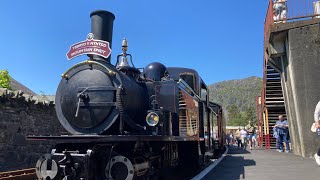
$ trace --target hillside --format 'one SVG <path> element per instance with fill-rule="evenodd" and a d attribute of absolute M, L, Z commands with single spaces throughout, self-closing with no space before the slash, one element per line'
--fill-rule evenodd
<path fill-rule="evenodd" d="M 10 86 L 11 86 L 13 90 L 21 90 L 25 93 L 29 95 L 31 95 L 35 96 L 37 94 L 35 93 L 31 90 L 19 82 L 12 78 L 10 80 Z"/>
<path fill-rule="evenodd" d="M 222 105 L 226 113 L 226 108 L 230 105 L 234 104 L 238 106 L 238 108 L 242 111 L 249 107 L 254 107 L 255 109 L 255 98 L 260 95 L 260 93 L 262 86 L 262 79 L 258 77 L 253 76 L 244 79 L 236 80 L 231 80 L 219 82 L 211 85 L 209 85 L 210 93 L 210 100 L 214 102 L 216 102 Z"/>

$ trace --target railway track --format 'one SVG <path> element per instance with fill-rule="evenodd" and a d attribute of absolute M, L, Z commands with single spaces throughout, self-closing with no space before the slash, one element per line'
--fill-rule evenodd
<path fill-rule="evenodd" d="M 31 169 L 27 169 L 12 171 L 4 172 L 0 172 L 0 180 L 35 180 L 37 178 L 36 175 L 35 168 L 29 168 Z"/>

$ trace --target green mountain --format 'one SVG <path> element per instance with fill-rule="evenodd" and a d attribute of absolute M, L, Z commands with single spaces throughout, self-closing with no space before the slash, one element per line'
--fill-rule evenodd
<path fill-rule="evenodd" d="M 227 107 L 231 105 L 236 105 L 239 109 L 242 113 L 243 112 L 248 108 L 253 107 L 255 110 L 255 102 L 256 96 L 259 96 L 261 92 L 262 86 L 262 78 L 261 78 L 253 76 L 244 79 L 223 81 L 209 85 L 210 95 L 210 100 L 217 103 L 222 105 L 223 107 L 226 120 L 228 120 L 228 116 Z"/>

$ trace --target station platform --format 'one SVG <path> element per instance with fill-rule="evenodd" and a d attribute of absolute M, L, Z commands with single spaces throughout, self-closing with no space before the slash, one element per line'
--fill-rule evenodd
<path fill-rule="evenodd" d="M 233 180 L 237 179 L 258 180 L 268 180 L 272 179 L 291 180 L 311 180 L 320 179 L 320 167 L 317 166 L 314 159 L 308 158 L 304 158 L 291 153 L 277 152 L 276 150 L 254 149 L 256 150 L 244 150 L 238 149 L 234 146 L 229 146 L 229 150 L 228 153 L 220 163 L 201 179 L 204 180 L 213 180 L 211 179 L 220 180 Z"/>

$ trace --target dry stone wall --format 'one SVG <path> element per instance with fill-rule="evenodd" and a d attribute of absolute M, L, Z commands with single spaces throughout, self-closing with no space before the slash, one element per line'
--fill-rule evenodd
<path fill-rule="evenodd" d="M 60 135 L 64 131 L 56 116 L 54 105 L 52 102 L 44 100 L 40 97 L 31 96 L 23 93 L 22 91 L 11 91 L 7 89 L 0 88 L 0 171 L 16 170 L 25 168 L 34 167 L 37 160 L 41 154 L 49 152 L 54 144 L 43 141 L 30 141 L 26 140 L 26 136 L 31 135 Z"/>

